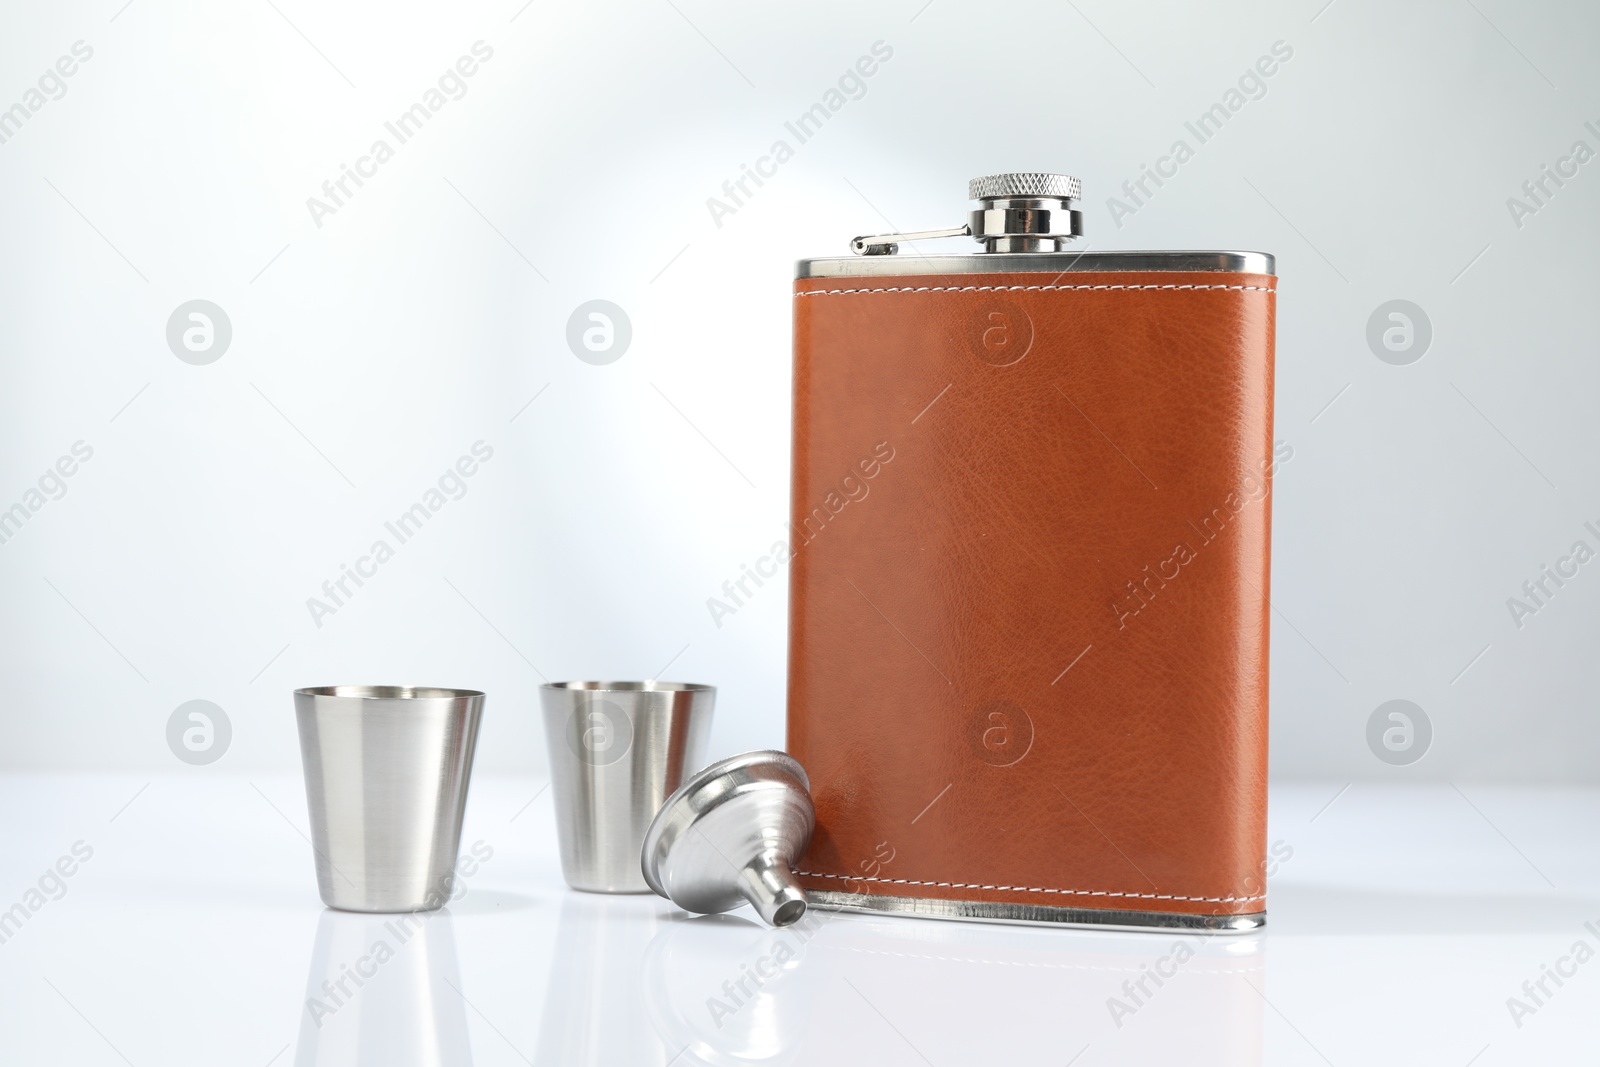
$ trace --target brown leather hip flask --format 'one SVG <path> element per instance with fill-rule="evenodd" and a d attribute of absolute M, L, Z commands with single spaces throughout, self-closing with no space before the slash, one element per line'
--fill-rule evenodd
<path fill-rule="evenodd" d="M 1275 467 L 1293 453 L 1272 443 L 1275 264 L 1257 252 L 1067 251 L 1081 229 L 1076 178 L 1011 173 L 973 181 L 970 222 L 951 230 L 855 239 L 853 256 L 800 261 L 795 286 L 788 747 L 810 773 L 818 825 L 797 874 L 818 907 L 950 918 L 1105 927 L 1243 931 L 1261 926 L 1265 912 L 1270 486 Z M 900 243 L 963 234 L 985 245 L 971 254 L 920 255 L 898 250 Z"/>

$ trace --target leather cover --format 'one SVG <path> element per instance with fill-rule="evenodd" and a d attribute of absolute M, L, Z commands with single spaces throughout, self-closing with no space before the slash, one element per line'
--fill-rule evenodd
<path fill-rule="evenodd" d="M 1264 911 L 1268 672 L 1269 482 L 1271 475 L 1275 277 L 1246 273 L 998 273 L 807 279 L 796 281 L 788 746 L 811 775 L 818 827 L 797 874 L 808 888 L 887 896 L 1197 915 L 1255 914 Z"/>

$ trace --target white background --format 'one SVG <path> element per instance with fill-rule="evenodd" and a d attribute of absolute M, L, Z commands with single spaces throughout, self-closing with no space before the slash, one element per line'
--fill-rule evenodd
<path fill-rule="evenodd" d="M 10 105 L 80 39 L 94 55 L 0 150 L 1 290 L 0 507 L 10 506 L 79 439 L 95 456 L 0 552 L 1 654 L 11 688 L 3 766 L 173 769 L 164 722 L 184 700 L 213 700 L 235 726 L 225 767 L 291 770 L 297 762 L 288 691 L 299 685 L 400 680 L 488 690 L 481 767 L 542 771 L 533 707 L 540 677 L 680 677 L 722 687 L 712 753 L 782 743 L 785 589 L 775 583 L 718 628 L 705 601 L 769 547 L 786 518 L 791 261 L 840 251 L 851 234 L 957 222 L 968 176 L 1008 168 L 1063 169 L 1083 176 L 1089 241 L 1096 247 L 1242 247 L 1276 252 L 1280 268 L 1277 437 L 1295 447 L 1274 499 L 1273 772 L 1283 777 L 1594 781 L 1597 771 L 1593 582 L 1586 570 L 1519 631 L 1505 603 L 1600 518 L 1593 439 L 1596 189 L 1588 166 L 1518 229 L 1505 201 L 1581 138 L 1600 150 L 1592 9 L 1486 3 L 1137 5 L 808 4 L 797 6 L 465 4 L 17 5 L 0 36 L 0 103 Z M 316 627 L 306 604 L 479 439 L 495 457 L 348 605 Z M 1160 156 L 1278 40 L 1294 51 L 1253 99 L 1119 230 L 1106 199 Z M 706 205 L 879 40 L 894 52 L 855 98 L 719 228 Z M 494 57 L 320 229 L 306 205 L 480 39 Z M 1366 717 L 1389 698 L 1415 700 L 1436 728 L 1428 758 L 1395 771 L 1367 751 Z M 572 309 L 595 298 L 615 301 L 632 318 L 632 347 L 608 367 L 580 362 L 564 342 Z M 164 343 L 168 315 L 196 297 L 217 302 L 232 320 L 232 346 L 210 366 L 181 363 Z M 1368 315 L 1396 297 L 1424 307 L 1435 339 L 1420 363 L 1390 367 L 1366 347 Z"/>
<path fill-rule="evenodd" d="M 1519 227 L 1506 202 L 1581 139 L 1600 150 L 1600 16 L 1592 6 L 1481 0 L 1003 4 L 902 2 L 715 5 L 699 0 L 610 4 L 102 0 L 0 8 L 0 110 L 17 102 L 80 40 L 94 55 L 0 147 L 0 512 L 81 440 L 94 454 L 0 549 L 0 667 L 8 684 L 0 756 L 0 915 L 20 901 L 31 915 L 0 944 L 0 1059 L 11 1064 L 305 1064 L 400 1061 L 375 1038 L 400 1040 L 416 1063 L 696 1063 L 1533 1063 L 1593 1057 L 1599 963 L 1587 963 L 1530 1016 L 1509 1003 L 1600 926 L 1595 629 L 1600 563 L 1590 563 L 1519 629 L 1505 603 L 1600 521 L 1594 419 L 1600 163 L 1588 163 Z M 968 177 L 1008 168 L 1080 174 L 1092 248 L 1259 248 L 1279 257 L 1277 437 L 1295 450 L 1274 485 L 1272 828 L 1271 924 L 1262 936 L 1208 941 L 1186 973 L 1119 1027 L 1109 1001 L 1172 949 L 1166 937 L 907 921 L 831 920 L 785 977 L 722 1028 L 704 1006 L 774 939 L 744 918 L 690 921 L 657 898 L 575 895 L 562 886 L 535 691 L 542 679 L 667 676 L 721 687 L 710 755 L 783 743 L 785 590 L 771 583 L 718 628 L 705 604 L 782 533 L 787 503 L 791 276 L 795 258 L 842 253 L 851 235 L 958 223 Z M 471 686 L 489 693 L 465 838 L 493 845 L 496 858 L 329 1030 L 310 1024 L 305 1001 L 383 928 L 317 904 L 290 690 L 340 682 Z M 306 605 L 478 440 L 495 450 L 466 488 L 319 628 Z M 319 228 L 306 205 L 480 40 L 494 51 L 465 87 Z M 1279 42 L 1293 55 L 1120 229 L 1106 203 Z M 881 40 L 894 55 L 720 227 L 706 205 Z M 1390 767 L 1367 748 L 1367 719 L 1392 698 L 1425 708 L 1435 737 L 1420 762 Z M 614 364 L 581 362 L 564 337 L 574 308 L 600 298 L 626 309 L 634 339 Z M 1423 307 L 1435 335 L 1423 359 L 1394 367 L 1367 346 L 1368 318 L 1396 298 Z M 191 767 L 168 749 L 167 720 L 191 699 L 225 708 L 233 739 L 217 763 Z M 190 366 L 167 347 L 168 317 L 195 298 L 225 309 L 233 341 L 215 363 Z M 95 854 L 34 909 L 28 895 L 77 841 Z"/>

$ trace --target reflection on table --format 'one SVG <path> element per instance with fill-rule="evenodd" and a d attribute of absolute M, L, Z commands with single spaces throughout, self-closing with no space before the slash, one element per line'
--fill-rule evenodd
<path fill-rule="evenodd" d="M 347 913 L 328 909 L 321 914 L 306 987 L 295 1064 L 299 1067 L 366 1065 L 380 1067 L 467 1067 L 472 1059 L 450 912 L 384 915 Z"/>

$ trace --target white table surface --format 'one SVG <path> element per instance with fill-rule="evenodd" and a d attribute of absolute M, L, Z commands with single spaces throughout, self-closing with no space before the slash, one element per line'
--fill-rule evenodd
<path fill-rule="evenodd" d="M 1293 851 L 1269 883 L 1269 927 L 1257 936 L 1205 938 L 1164 933 L 1128 935 L 824 914 L 804 935 L 760 928 L 747 908 L 726 917 L 690 918 L 654 896 L 606 897 L 568 892 L 558 873 L 550 795 L 534 779 L 475 781 L 463 840 L 494 849 L 461 898 L 401 942 L 386 919 L 325 911 L 317 898 L 299 779 L 234 777 L 203 768 L 180 777 L 10 776 L 0 778 L 6 848 L 0 854 L 0 911 L 25 904 L 0 946 L 0 1063 L 153 1065 L 722 1063 L 1023 1064 L 1556 1064 L 1600 1062 L 1600 959 L 1571 957 L 1579 941 L 1600 954 L 1600 790 L 1321 783 L 1274 788 L 1270 838 Z M 320 988 L 356 965 L 375 974 L 336 1004 Z M 1123 989 L 1162 959 L 1171 976 L 1136 1003 Z M 1550 966 L 1573 972 L 1533 1001 L 1524 990 Z M 75 847 L 93 854 L 58 880 L 45 874 Z M 394 951 L 380 966 L 360 963 L 381 939 Z M 308 996 L 321 995 L 328 1012 L 308 1010 Z M 1508 997 L 1534 1008 L 1514 1019 Z"/>

